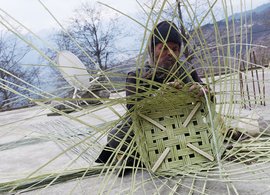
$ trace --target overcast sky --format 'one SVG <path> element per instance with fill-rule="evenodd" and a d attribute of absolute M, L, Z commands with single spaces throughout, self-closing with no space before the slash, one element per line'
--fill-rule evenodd
<path fill-rule="evenodd" d="M 21 22 L 32 30 L 37 31 L 44 29 L 48 29 L 57 26 L 56 22 L 52 19 L 46 11 L 41 5 L 38 0 L 0 0 L 0 5 L 1 9 L 7 12 L 12 16 Z M 44 0 L 42 1 L 59 21 L 64 22 L 71 16 L 74 9 L 79 7 L 80 4 L 84 2 L 89 2 L 93 3 L 97 0 Z M 131 14 L 138 12 L 140 8 L 136 1 L 137 0 L 99 0 L 126 13 Z M 252 2 L 250 0 L 246 0 L 248 6 L 247 9 L 249 9 L 252 3 L 252 8 L 263 4 L 270 2 L 270 0 L 252 0 Z M 234 6 L 235 12 L 239 12 L 240 8 L 241 0 L 232 0 Z M 145 2 L 148 0 L 139 0 L 140 4 Z"/>
<path fill-rule="evenodd" d="M 0 0 L 0 8 L 5 11 L 28 27 L 35 31 L 43 29 L 47 29 L 51 27 L 56 27 L 57 25 L 55 21 L 41 5 L 38 0 Z M 46 5 L 52 14 L 61 22 L 65 22 L 72 14 L 75 9 L 79 7 L 83 2 L 88 2 L 93 3 L 97 0 L 43 0 L 42 2 Z M 135 0 L 100 0 L 100 1 L 112 6 L 122 11 L 130 14 L 134 13 L 138 11 L 139 7 Z"/>

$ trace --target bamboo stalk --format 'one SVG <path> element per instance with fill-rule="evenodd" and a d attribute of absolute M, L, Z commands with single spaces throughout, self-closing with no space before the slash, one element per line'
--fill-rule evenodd
<path fill-rule="evenodd" d="M 266 102 L 264 101 L 266 101 L 265 92 L 265 80 L 264 69 L 262 69 L 263 85 L 263 96 L 264 102 L 264 106 L 266 106 Z"/>
<path fill-rule="evenodd" d="M 247 69 L 246 71 L 245 65 L 244 67 L 244 63 L 243 65 L 245 73 L 245 82 L 246 86 L 247 96 L 249 107 L 250 110 L 251 108 L 251 103 L 249 89 L 247 76 L 247 72 L 245 72 L 249 70 Z"/>
<path fill-rule="evenodd" d="M 177 2 L 178 13 L 180 22 L 180 30 L 183 37 L 182 40 L 183 44 L 184 52 L 183 52 L 185 56 L 188 60 L 190 63 L 192 59 L 191 57 L 190 59 L 190 55 L 189 48 L 186 46 L 188 45 L 187 41 L 188 39 L 184 24 L 182 12 L 181 8 L 181 4 L 179 0 L 175 1 Z"/>
<path fill-rule="evenodd" d="M 252 78 L 253 90 L 254 96 L 255 104 L 257 104 L 256 92 L 255 83 L 254 77 L 253 66 L 251 62 L 251 74 Z M 252 58 L 252 53 L 250 51 L 250 62 Z"/>
<path fill-rule="evenodd" d="M 56 178 L 58 178 L 50 185 L 53 185 L 66 182 L 75 179 L 79 178 L 83 176 L 85 177 L 88 176 L 97 176 L 102 172 L 103 168 L 102 166 L 95 166 L 95 167 L 88 168 L 90 167 L 85 168 L 77 169 L 72 170 L 59 173 L 53 173 L 40 175 L 36 177 L 29 178 L 21 180 L 17 180 L 0 184 L 0 193 L 7 192 L 13 190 L 17 191 L 22 190 L 29 188 L 29 190 L 33 190 L 37 189 L 44 188 L 49 184 Z"/>
<path fill-rule="evenodd" d="M 256 70 L 256 75 L 258 87 L 260 101 L 261 105 L 263 105 L 262 98 L 262 94 L 261 90 L 259 77 L 257 68 Z M 256 58 L 255 51 L 253 51 L 253 55 L 254 63 L 257 64 L 257 59 Z"/>
<path fill-rule="evenodd" d="M 240 91 L 241 97 L 243 100 L 243 105 L 246 110 L 245 97 L 244 97 L 243 80 L 242 73 L 240 70 L 239 74 L 240 86 Z M 241 103 L 242 105 L 242 100 Z"/>
<path fill-rule="evenodd" d="M 245 67 L 243 62 L 242 62 L 244 74 L 245 74 L 244 78 L 246 86 L 247 97 L 249 106 L 249 109 L 251 109 L 251 103 L 249 91 L 248 80 L 247 82 L 248 78 L 247 80 L 247 75 L 246 71 L 247 71 Z"/>
<path fill-rule="evenodd" d="M 243 100 L 243 107 L 246 109 L 247 108 L 245 98 L 244 86 L 243 81 L 242 71 L 241 67 L 242 63 L 240 62 L 240 69 L 239 74 L 240 86 L 240 90 L 241 96 Z M 238 57 L 240 61 L 240 57 L 240 56 L 238 53 Z M 242 105 L 242 100 L 241 103 Z"/>

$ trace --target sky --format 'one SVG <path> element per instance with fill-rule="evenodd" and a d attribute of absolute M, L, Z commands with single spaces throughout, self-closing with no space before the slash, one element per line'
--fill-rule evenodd
<path fill-rule="evenodd" d="M 38 0 L 0 0 L 0 8 L 34 31 L 45 29 L 49 29 L 49 28 L 58 26 L 54 19 L 50 15 L 39 2 Z M 74 10 L 79 7 L 82 3 L 87 2 L 93 3 L 98 1 L 94 0 L 43 0 L 44 5 L 48 8 L 53 15 L 61 22 L 67 22 L 69 17 L 71 17 Z M 138 11 L 139 7 L 135 0 L 100 0 L 100 2 L 110 5 L 126 13 L 132 14 Z M 116 14 L 113 11 L 107 13 L 109 18 L 110 14 Z"/>
<path fill-rule="evenodd" d="M 2 9 L 5 11 L 29 28 L 34 31 L 38 31 L 51 28 L 59 26 L 55 21 L 42 6 L 39 2 L 39 0 L 0 0 L 1 15 L 3 15 Z M 62 23 L 67 22 L 70 17 L 74 9 L 79 7 L 83 2 L 89 2 L 93 3 L 98 1 L 96 0 L 42 0 L 42 1 L 54 16 Z M 141 10 L 136 0 L 99 0 L 99 1 L 109 5 L 131 15 Z M 270 0 L 246 0 L 247 9 L 250 9 L 252 3 L 252 7 L 256 7 L 265 3 L 269 3 Z M 240 12 L 241 1 L 243 5 L 244 0 L 232 0 L 235 12 Z M 154 0 L 137 0 L 141 3 L 150 2 Z M 114 12 L 112 11 L 107 11 L 108 17 Z"/>

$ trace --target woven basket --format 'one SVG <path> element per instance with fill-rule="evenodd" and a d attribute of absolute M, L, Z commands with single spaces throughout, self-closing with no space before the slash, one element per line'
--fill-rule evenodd
<path fill-rule="evenodd" d="M 154 96 L 145 98 L 137 103 L 132 114 L 132 118 L 134 125 L 135 136 L 139 152 L 146 167 L 157 174 L 164 174 L 168 175 L 170 172 L 174 173 L 178 171 L 187 171 L 187 169 L 202 168 L 210 162 L 214 162 L 219 154 L 220 156 L 223 150 L 222 143 L 223 143 L 221 134 L 214 103 L 208 100 L 210 109 L 208 109 L 205 98 L 198 99 L 188 91 L 189 87 L 185 87 L 181 90 L 160 90 L 156 91 Z"/>

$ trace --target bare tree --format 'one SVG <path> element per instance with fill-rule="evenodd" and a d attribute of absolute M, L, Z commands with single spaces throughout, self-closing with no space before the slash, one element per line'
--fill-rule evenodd
<path fill-rule="evenodd" d="M 33 84 L 37 80 L 38 76 L 38 68 L 29 67 L 27 68 L 23 67 L 20 63 L 25 56 L 30 52 L 30 48 L 26 46 L 21 45 L 16 38 L 12 37 L 7 32 L 1 31 L 0 34 L 0 109 L 2 110 L 7 109 L 11 109 L 20 106 L 26 106 L 29 102 L 26 100 L 19 100 L 20 96 L 19 94 L 27 95 L 29 92 L 22 88 L 26 88 L 29 86 L 25 83 Z"/>
<path fill-rule="evenodd" d="M 115 59 L 115 54 L 120 53 L 120 49 L 115 46 L 115 42 L 123 36 L 120 25 L 118 25 L 118 19 L 116 16 L 110 17 L 106 17 L 105 13 L 110 13 L 102 9 L 106 9 L 96 6 L 98 5 L 93 6 L 86 3 L 81 5 L 79 9 L 75 10 L 75 16 L 71 18 L 69 24 L 67 28 L 67 32 L 60 32 L 55 35 L 54 39 L 57 45 L 60 50 L 68 50 L 72 52 L 78 56 L 85 64 L 89 68 L 94 68 L 97 64 L 99 68 L 104 70 L 108 68 L 112 64 L 116 63 Z M 69 35 L 71 35 L 74 40 L 71 39 Z M 79 48 L 77 44 L 81 45 Z"/>

